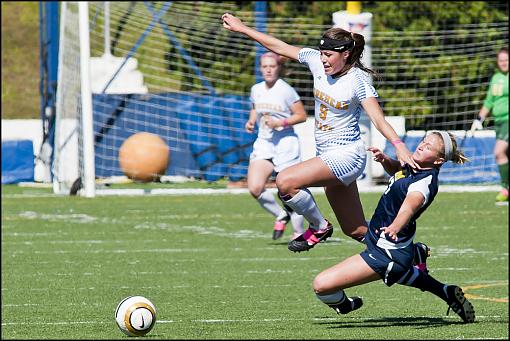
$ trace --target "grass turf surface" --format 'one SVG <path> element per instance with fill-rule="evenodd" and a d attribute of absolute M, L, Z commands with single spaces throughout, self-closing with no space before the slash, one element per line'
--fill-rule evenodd
<path fill-rule="evenodd" d="M 150 299 L 157 308 L 157 324 L 145 338 L 154 339 L 484 339 L 508 339 L 508 209 L 494 206 L 494 193 L 439 193 L 432 205 L 419 220 L 416 241 L 426 242 L 433 250 L 428 262 L 432 275 L 440 281 L 461 286 L 476 309 L 476 323 L 465 325 L 453 311 L 446 317 L 447 306 L 443 301 L 429 293 L 398 285 L 389 288 L 379 281 L 346 290 L 346 294 L 363 296 L 364 305 L 360 310 L 341 317 L 317 300 L 311 288 L 313 277 L 324 269 L 363 249 L 362 245 L 344 236 L 336 223 L 333 237 L 308 252 L 295 254 L 287 250 L 287 242 L 292 232 L 289 226 L 282 240 L 271 241 L 273 219 L 247 194 L 223 195 L 154 196 L 82 198 L 51 196 L 48 189 L 21 188 L 9 185 L 2 188 L 2 339 L 113 339 L 126 338 L 115 325 L 114 311 L 120 299 L 132 295 L 141 295 Z M 380 193 L 361 193 L 367 219 L 374 209 Z M 324 216 L 336 222 L 324 194 L 314 194 Z"/>

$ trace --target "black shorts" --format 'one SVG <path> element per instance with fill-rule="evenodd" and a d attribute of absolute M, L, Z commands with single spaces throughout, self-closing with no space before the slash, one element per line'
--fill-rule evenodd
<path fill-rule="evenodd" d="M 380 275 L 383 281 L 387 286 L 391 286 L 400 280 L 408 271 L 413 266 L 412 264 L 414 256 L 414 244 L 412 243 L 401 249 L 384 249 L 376 245 L 376 241 L 370 233 L 367 233 L 365 237 L 365 242 L 367 246 L 366 250 L 362 251 L 360 255 L 373 270 Z"/>

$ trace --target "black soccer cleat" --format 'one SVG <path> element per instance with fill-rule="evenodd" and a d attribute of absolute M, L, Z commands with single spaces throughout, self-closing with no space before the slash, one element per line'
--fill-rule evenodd
<path fill-rule="evenodd" d="M 466 299 L 462 290 L 460 287 L 453 285 L 449 285 L 446 290 L 448 298 L 447 302 L 449 306 L 447 312 L 448 316 L 450 309 L 451 309 L 460 316 L 465 323 L 473 323 L 475 320 L 475 311 L 473 305 Z"/>
<path fill-rule="evenodd" d="M 332 308 L 338 313 L 336 314 L 346 314 L 351 312 L 360 308 L 363 304 L 362 298 L 357 296 L 353 296 L 355 297 L 349 297 L 342 302 L 342 303 L 334 305 L 328 305 Z"/>
<path fill-rule="evenodd" d="M 309 228 L 303 234 L 296 238 L 292 240 L 288 243 L 288 248 L 290 251 L 297 252 L 307 251 L 312 248 L 317 244 L 323 241 L 330 237 L 333 233 L 333 229 L 332 225 L 328 222 L 328 226 L 324 229 L 316 230 Z"/>

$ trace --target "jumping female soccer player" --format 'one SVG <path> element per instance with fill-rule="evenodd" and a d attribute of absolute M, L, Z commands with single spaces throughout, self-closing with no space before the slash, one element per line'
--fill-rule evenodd
<path fill-rule="evenodd" d="M 377 128 L 395 147 L 397 157 L 400 163 L 419 169 L 410 152 L 391 126 L 386 120 L 376 98 L 378 94 L 368 81 L 365 73 L 375 73 L 363 65 L 360 60 L 365 43 L 362 35 L 335 28 L 326 31 L 320 41 L 318 50 L 309 48 L 302 48 L 290 45 L 270 35 L 258 31 L 245 25 L 241 20 L 226 12 L 222 17 L 224 28 L 234 32 L 239 32 L 258 42 L 273 52 L 308 65 L 314 80 L 316 157 L 289 167 L 278 174 L 276 181 L 280 196 L 284 202 L 296 212 L 304 216 L 309 223 L 309 228 L 300 236 L 289 243 L 288 247 L 291 251 L 298 252 L 309 250 L 333 234 L 333 226 L 324 218 L 308 188 L 323 186 L 329 202 L 344 233 L 361 242 L 367 230 L 366 223 L 357 187 L 356 180 L 362 173 L 366 164 L 366 150 L 360 134 L 359 119 L 363 108 Z"/>
<path fill-rule="evenodd" d="M 454 310 L 466 323 L 475 322 L 475 312 L 471 303 L 465 298 L 461 288 L 455 285 L 449 285 L 439 282 L 427 273 L 412 266 L 414 251 L 413 239 L 416 231 L 416 221 L 431 204 L 438 191 L 438 176 L 441 166 L 449 160 L 461 164 L 469 160 L 457 148 L 457 144 L 453 136 L 443 131 L 435 131 L 425 137 L 413 154 L 413 160 L 421 166 L 421 170 L 414 170 L 406 164 L 403 168 L 398 161 L 391 159 L 376 148 L 369 148 L 374 154 L 374 159 L 382 164 L 387 173 L 392 175 L 387 188 L 381 197 L 369 225 L 369 229 L 365 239 L 366 249 L 359 254 L 352 256 L 320 273 L 313 281 L 313 288 L 319 300 L 331 307 L 339 314 L 346 314 L 361 307 L 364 301 L 359 297 L 346 297 L 344 289 L 381 279 L 388 287 L 396 283 L 431 292 L 446 302 L 450 308 Z"/>

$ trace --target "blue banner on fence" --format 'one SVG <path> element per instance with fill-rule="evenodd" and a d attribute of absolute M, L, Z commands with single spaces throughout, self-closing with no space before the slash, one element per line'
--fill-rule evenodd
<path fill-rule="evenodd" d="M 29 182 L 34 181 L 34 152 L 32 140 L 4 140 L 2 143 L 2 184 L 10 184 L 22 182 Z"/>
<path fill-rule="evenodd" d="M 232 182 L 246 177 L 249 155 L 256 136 L 245 131 L 244 126 L 250 110 L 248 98 L 233 95 L 217 96 L 183 93 L 164 93 L 145 95 L 125 95 L 97 94 L 93 95 L 94 116 L 96 176 L 101 177 L 123 175 L 117 160 L 118 151 L 124 140 L 134 133 L 143 131 L 156 134 L 163 138 L 170 148 L 171 154 L 170 163 L 165 175 L 175 175 L 194 176 L 211 182 L 227 176 Z"/>
<path fill-rule="evenodd" d="M 224 177 L 236 182 L 246 177 L 249 158 L 256 135 L 245 132 L 244 126 L 249 114 L 249 99 L 243 96 L 182 93 L 161 93 L 159 94 L 129 95 L 97 94 L 93 95 L 94 115 L 96 176 L 107 177 L 123 174 L 118 162 L 118 151 L 123 141 L 136 132 L 147 132 L 157 134 L 165 140 L 171 151 L 170 163 L 165 175 L 175 175 L 192 176 L 210 181 L 214 181 Z M 495 141 L 494 137 L 466 137 L 458 138 L 459 145 L 471 161 L 468 166 L 460 166 L 449 162 L 442 167 L 439 178 L 442 183 L 498 183 L 499 175 L 492 152 Z M 415 149 L 423 136 L 404 136 L 407 147 L 411 150 Z M 394 158 L 394 150 L 391 146 L 384 151 Z"/>

